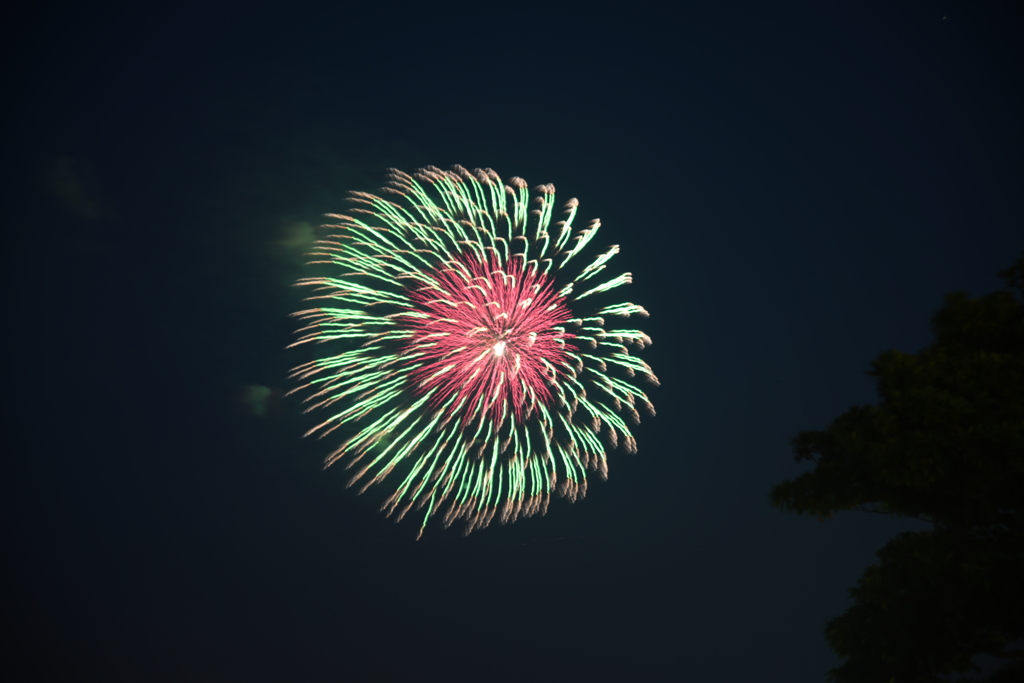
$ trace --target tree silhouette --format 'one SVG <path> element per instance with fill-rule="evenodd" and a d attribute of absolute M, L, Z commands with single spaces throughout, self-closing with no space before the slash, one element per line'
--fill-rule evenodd
<path fill-rule="evenodd" d="M 869 567 L 851 592 L 855 604 L 825 627 L 828 644 L 846 661 L 828 675 L 838 683 L 867 682 L 942 681 L 947 674 L 980 671 L 971 660 L 983 652 L 1005 662 L 988 680 L 992 683 L 1024 680 L 1024 437 L 1024 255 L 1012 267 L 1000 273 L 1008 288 L 975 299 L 963 292 L 951 293 L 932 320 L 935 342 L 914 355 L 891 350 L 878 355 L 869 373 L 877 379 L 879 404 L 851 407 L 823 431 L 803 431 L 791 441 L 797 461 L 811 460 L 815 469 L 772 488 L 771 505 L 792 512 L 830 518 L 838 511 L 853 510 L 919 518 L 932 524 L 931 530 L 899 534 L 877 552 L 879 562 Z"/>

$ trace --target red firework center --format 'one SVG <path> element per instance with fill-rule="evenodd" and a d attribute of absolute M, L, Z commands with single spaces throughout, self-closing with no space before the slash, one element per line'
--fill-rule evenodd
<path fill-rule="evenodd" d="M 493 259 L 487 264 L 468 257 L 450 261 L 431 273 L 408 293 L 416 316 L 401 316 L 402 325 L 415 331 L 404 354 L 411 363 L 422 364 L 411 372 L 418 394 L 437 389 L 431 403 L 436 407 L 455 397 L 450 406 L 463 414 L 466 421 L 480 409 L 499 423 L 510 410 L 518 421 L 528 417 L 535 403 L 547 404 L 551 399 L 550 385 L 573 347 L 567 341 L 575 336 L 556 328 L 572 318 L 563 298 L 554 291 L 553 277 L 538 270 L 536 261 L 524 265 L 515 256 L 510 264 L 502 265 Z"/>

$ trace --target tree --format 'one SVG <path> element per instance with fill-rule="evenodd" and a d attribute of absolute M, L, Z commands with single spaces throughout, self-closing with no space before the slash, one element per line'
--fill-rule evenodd
<path fill-rule="evenodd" d="M 846 661 L 828 674 L 836 683 L 942 681 L 941 675 L 979 671 L 971 659 L 984 652 L 1006 663 L 988 682 L 1024 681 L 1024 456 L 1024 255 L 1012 267 L 1000 273 L 1008 288 L 975 299 L 963 292 L 951 293 L 931 320 L 935 341 L 916 355 L 887 350 L 875 360 L 869 373 L 877 379 L 879 404 L 852 407 L 822 431 L 803 431 L 791 442 L 797 461 L 812 460 L 815 469 L 772 487 L 771 504 L 784 510 L 826 519 L 845 509 L 917 518 L 931 523 L 931 530 L 899 534 L 877 553 L 878 559 L 850 591 L 855 604 L 825 627 L 828 644 Z"/>

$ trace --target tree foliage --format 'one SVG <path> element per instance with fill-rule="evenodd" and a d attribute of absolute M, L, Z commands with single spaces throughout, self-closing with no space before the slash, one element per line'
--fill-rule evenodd
<path fill-rule="evenodd" d="M 971 659 L 984 652 L 1007 662 L 989 681 L 1024 680 L 1024 494 L 1024 256 L 1001 275 L 1009 287 L 975 299 L 963 292 L 948 294 L 943 307 L 933 317 L 934 342 L 915 355 L 893 350 L 880 354 L 869 373 L 877 379 L 879 404 L 851 407 L 824 430 L 800 432 L 791 442 L 797 461 L 811 460 L 815 469 L 772 488 L 771 504 L 784 510 L 826 518 L 847 509 L 919 518 L 934 525 L 930 530 L 899 534 L 878 552 L 879 563 L 870 566 L 851 593 L 855 605 L 825 626 L 828 644 L 846 661 L 829 675 L 836 682 L 940 681 L 942 675 L 978 671 Z"/>

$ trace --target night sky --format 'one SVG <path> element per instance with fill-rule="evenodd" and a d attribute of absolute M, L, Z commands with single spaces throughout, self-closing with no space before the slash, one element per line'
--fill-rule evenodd
<path fill-rule="evenodd" d="M 822 428 L 850 406 L 876 400 L 868 364 L 883 349 L 918 350 L 930 341 L 929 319 L 948 291 L 990 292 L 1024 247 L 1024 53 L 1012 2 L 709 3 L 662 12 L 629 3 L 560 9 L 539 3 L 481 3 L 473 10 L 257 2 L 236 4 L 26 3 L 3 22 L 6 332 L 4 506 L 8 584 L 5 615 L 16 623 L 18 652 L 35 674 L 136 681 L 539 680 L 819 681 L 840 661 L 825 645 L 823 625 L 849 606 L 847 593 L 884 542 L 911 522 L 850 512 L 825 522 L 783 513 L 767 505 L 771 485 L 801 473 L 787 444 L 799 430 Z M 419 542 L 414 519 L 396 525 L 376 512 L 384 495 L 346 489 L 343 469 L 320 469 L 332 443 L 300 438 L 316 421 L 288 391 L 288 369 L 306 357 L 292 349 L 304 238 L 326 213 L 345 211 L 347 190 L 375 191 L 389 169 L 429 165 L 487 167 L 580 200 L 580 222 L 603 220 L 596 245 L 621 244 L 614 266 L 635 275 L 627 296 L 653 313 L 642 327 L 655 341 L 643 354 L 663 383 L 649 393 L 659 412 L 638 427 L 639 454 L 612 453 L 609 481 L 594 480 L 582 502 L 555 501 L 547 515 L 471 534 L 433 524 Z M 263 405 L 246 400 L 255 386 L 272 391 Z"/>

